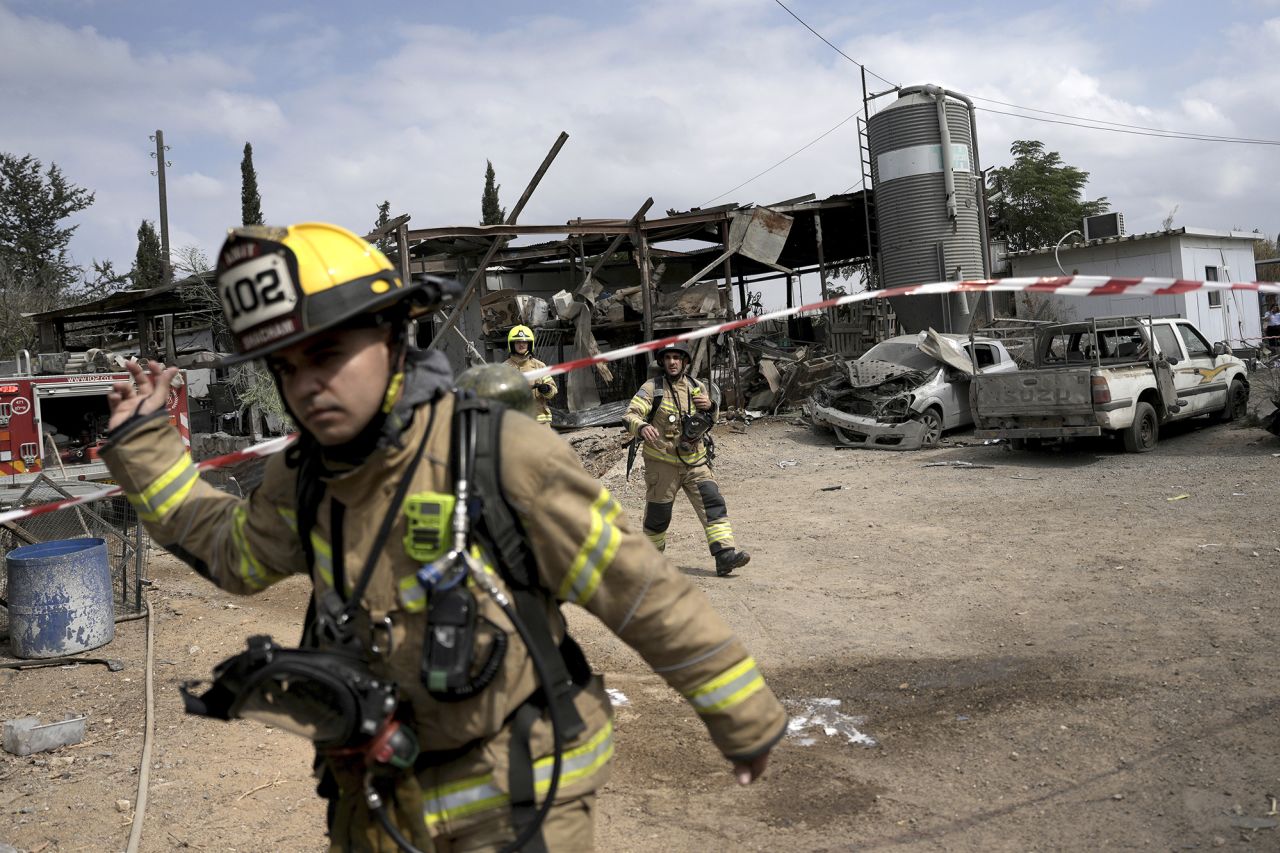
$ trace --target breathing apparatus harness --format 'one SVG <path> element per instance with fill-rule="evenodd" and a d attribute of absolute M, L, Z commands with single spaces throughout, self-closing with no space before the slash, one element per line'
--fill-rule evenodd
<path fill-rule="evenodd" d="M 341 505 L 332 501 L 334 586 L 310 604 L 302 649 L 284 649 L 265 637 L 250 637 L 247 651 L 225 661 L 214 670 L 214 684 L 201 696 L 193 696 L 194 681 L 181 686 L 187 712 L 222 719 L 253 718 L 312 739 L 322 755 L 363 761 L 365 803 L 395 844 L 409 853 L 417 850 L 389 819 L 379 781 L 460 756 L 461 752 L 422 753 L 411 728 L 402 722 L 397 686 L 372 674 L 365 663 L 367 653 L 380 654 L 375 624 L 367 647 L 356 635 L 354 618 L 397 515 L 404 510 L 409 528 L 405 544 L 411 556 L 428 555 L 416 576 L 428 595 L 426 631 L 420 676 L 425 687 L 439 702 L 462 701 L 491 685 L 508 648 L 503 630 L 479 615 L 473 587 L 487 594 L 505 613 L 526 646 L 541 688 L 513 713 L 509 783 L 515 839 L 504 851 L 542 850 L 541 826 L 554 802 L 561 778 L 564 745 L 586 729 L 572 698 L 591 673 L 583 655 L 569 636 L 557 647 L 546 612 L 549 593 L 542 589 L 521 525 L 501 491 L 498 456 L 502 405 L 462 393 L 455 397 L 452 449 L 453 495 L 407 495 L 431 432 L 437 407 L 433 404 L 420 444 L 407 467 L 349 598 L 341 598 Z M 314 558 L 309 536 L 323 489 L 314 454 L 299 454 L 297 527 L 309 565 Z M 544 709 L 549 713 L 553 742 L 551 777 L 541 806 L 536 805 L 536 783 L 529 734 Z M 476 632 L 483 627 L 494 635 L 489 653 L 473 676 Z M 493 555 L 511 594 L 504 592 L 480 559 L 479 545 Z"/>
<path fill-rule="evenodd" d="M 700 411 L 694 406 L 693 399 L 697 391 L 702 390 L 687 373 L 687 367 L 677 379 L 687 378 L 689 412 L 680 412 L 680 433 L 675 444 L 675 455 L 680 462 L 690 467 L 694 464 L 685 459 L 682 450 L 695 451 L 700 443 L 705 444 L 707 465 L 711 468 L 715 457 L 715 444 L 710 432 L 715 422 L 714 410 Z M 662 375 L 662 382 L 679 408 L 679 398 L 665 370 Z M 653 412 L 657 411 L 662 401 L 661 388 L 657 388 L 649 422 L 652 423 Z"/>

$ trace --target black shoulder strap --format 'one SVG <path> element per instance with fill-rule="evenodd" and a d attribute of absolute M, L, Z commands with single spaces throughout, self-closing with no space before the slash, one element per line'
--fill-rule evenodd
<path fill-rule="evenodd" d="M 310 535 L 316 524 L 318 509 L 325 492 L 325 484 L 319 473 L 319 464 L 314 452 L 308 452 L 301 447 L 306 439 L 302 439 L 289 449 L 291 466 L 298 468 L 295 486 L 295 502 L 297 531 L 303 551 L 308 573 L 314 565 L 314 551 Z"/>
<path fill-rule="evenodd" d="M 652 402 L 647 422 L 652 425 L 658 413 L 664 398 L 664 393 L 663 386 L 655 382 L 654 396 Z"/>
<path fill-rule="evenodd" d="M 547 662 L 552 684 L 543 686 L 546 701 L 556 703 L 566 724 L 565 739 L 572 739 L 586 729 L 572 701 L 579 684 L 584 683 L 590 674 L 581 651 L 567 633 L 561 646 L 555 644 L 546 609 L 551 594 L 540 582 L 536 561 L 528 545 L 526 531 L 508 501 L 501 484 L 501 427 L 505 410 L 500 404 L 484 399 L 459 397 L 455 405 L 455 418 L 462 411 L 473 411 L 477 421 L 475 433 L 474 466 L 471 476 L 479 501 L 479 512 L 475 531 L 485 545 L 492 549 L 500 573 L 510 586 L 518 615 L 528 628 L 537 648 L 529 650 Z"/>
<path fill-rule="evenodd" d="M 501 484 L 500 435 L 504 409 L 493 401 L 475 397 L 467 399 L 459 398 L 455 405 L 455 417 L 465 411 L 473 411 L 477 419 L 475 461 L 472 479 L 479 502 L 480 515 L 476 529 L 492 549 L 505 578 L 516 588 L 529 589 L 539 586 L 536 568 L 523 526 L 509 505 Z"/>

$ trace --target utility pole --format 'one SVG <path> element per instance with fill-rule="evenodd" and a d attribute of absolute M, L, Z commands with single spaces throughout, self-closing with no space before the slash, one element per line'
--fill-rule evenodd
<path fill-rule="evenodd" d="M 158 177 L 160 220 L 160 232 L 162 253 L 163 275 L 163 283 L 167 285 L 172 282 L 172 275 L 167 214 L 167 201 L 165 168 L 172 164 L 165 159 L 165 152 L 170 148 L 164 144 L 162 130 L 157 129 L 154 135 L 150 137 L 156 144 L 156 151 L 150 155 L 157 160 L 157 169 L 150 174 Z"/>

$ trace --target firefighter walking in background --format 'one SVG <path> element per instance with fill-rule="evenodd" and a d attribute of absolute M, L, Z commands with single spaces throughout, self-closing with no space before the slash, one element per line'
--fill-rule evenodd
<path fill-rule="evenodd" d="M 296 573 L 309 575 L 313 593 L 302 647 L 289 650 L 262 636 L 214 670 L 214 684 L 201 696 L 182 686 L 188 713 L 264 721 L 315 741 L 332 851 L 591 850 L 596 793 L 607 780 L 614 743 L 610 698 L 567 631 L 561 605 L 569 601 L 593 613 L 691 703 L 742 785 L 759 777 L 786 727 L 786 714 L 743 645 L 688 578 L 673 568 L 631 524 L 612 495 L 584 470 L 573 449 L 527 416 L 454 387 L 445 357 L 413 348 L 407 332 L 412 316 L 438 306 L 452 282 L 402 281 L 384 255 L 349 231 L 317 222 L 288 227 L 234 229 L 219 254 L 217 286 L 240 359 L 265 358 L 301 435 L 292 449 L 269 458 L 261 485 L 245 499 L 226 494 L 203 481 L 163 408 L 176 368 L 128 366 L 133 381 L 117 383 L 111 395 L 110 443 L 102 455 L 155 540 L 217 586 L 237 594 L 254 594 Z M 504 394 L 525 377 L 498 369 L 461 378 L 459 385 Z"/>
<path fill-rule="evenodd" d="M 546 367 L 546 364 L 533 356 L 534 334 L 528 326 L 518 325 L 511 329 L 508 335 L 507 342 L 509 356 L 504 363 L 513 366 L 522 372 L 528 372 Z M 545 377 L 534 382 L 532 387 L 538 411 L 536 420 L 550 427 L 552 419 L 549 401 L 557 395 L 558 388 L 554 379 L 550 377 Z"/>
<path fill-rule="evenodd" d="M 654 357 L 662 371 L 659 376 L 646 382 L 631 400 L 625 419 L 629 432 L 643 441 L 643 450 L 647 501 L 642 530 L 659 551 L 665 550 L 667 530 L 670 524 L 675 497 L 683 489 L 703 525 L 710 552 L 714 558 L 717 576 L 727 576 L 750 561 L 749 553 L 736 547 L 725 501 L 711 472 L 708 433 L 716 418 L 715 406 L 704 388 L 687 374 L 693 357 L 684 344 L 673 344 L 657 351 Z"/>

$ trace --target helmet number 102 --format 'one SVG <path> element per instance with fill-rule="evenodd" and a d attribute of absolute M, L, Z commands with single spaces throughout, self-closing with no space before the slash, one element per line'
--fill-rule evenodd
<path fill-rule="evenodd" d="M 229 314 L 233 320 L 238 319 L 244 314 L 249 314 L 260 308 L 284 301 L 286 297 L 279 287 L 281 283 L 278 273 L 273 269 L 267 269 L 257 274 L 253 279 L 247 278 L 237 279 L 231 287 L 224 290 L 224 296 Z"/>
<path fill-rule="evenodd" d="M 278 258 L 268 256 L 239 266 L 225 273 L 219 282 L 222 300 L 232 329 L 238 331 L 274 318 L 291 310 L 296 302 L 296 295 L 289 279 L 288 270 L 278 263 Z"/>

